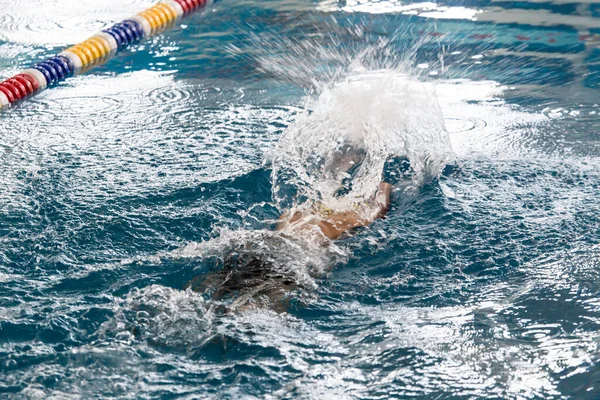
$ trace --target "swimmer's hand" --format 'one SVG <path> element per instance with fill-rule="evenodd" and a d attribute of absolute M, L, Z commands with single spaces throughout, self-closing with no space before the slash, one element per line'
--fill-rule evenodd
<path fill-rule="evenodd" d="M 391 194 L 393 187 L 390 183 L 381 182 L 377 193 L 372 201 L 364 204 L 363 211 L 359 213 L 353 210 L 349 211 L 334 212 L 321 220 L 318 225 L 325 236 L 332 240 L 336 240 L 346 232 L 357 227 L 369 227 L 374 221 L 385 217 L 390 208 Z"/>
<path fill-rule="evenodd" d="M 407 157 L 393 156 L 389 156 L 386 160 L 383 167 L 382 178 L 382 182 L 388 183 L 392 185 L 396 185 L 401 182 L 404 178 L 409 176 L 413 171 L 411 167 L 410 162 Z"/>
<path fill-rule="evenodd" d="M 375 197 L 376 208 L 377 212 L 373 220 L 384 218 L 387 214 L 389 210 L 391 202 L 391 194 L 393 187 L 391 183 L 385 182 L 380 182 L 379 189 Z"/>

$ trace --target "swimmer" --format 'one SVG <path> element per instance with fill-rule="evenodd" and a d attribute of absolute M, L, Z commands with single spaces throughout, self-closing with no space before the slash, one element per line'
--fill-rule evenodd
<path fill-rule="evenodd" d="M 247 243 L 226 257 L 220 270 L 203 277 L 194 277 L 185 287 L 208 296 L 213 300 L 219 301 L 232 300 L 230 304 L 224 307 L 225 312 L 237 312 L 249 309 L 268 308 L 278 312 L 285 312 L 292 292 L 302 288 L 294 271 L 281 266 L 273 258 L 251 251 L 257 243 Z M 350 234 L 353 229 L 370 226 L 374 221 L 384 218 L 389 210 L 393 185 L 382 180 L 375 195 L 371 199 L 353 204 L 350 209 L 335 210 L 328 208 L 323 202 L 316 202 L 297 209 L 284 212 L 277 221 L 275 231 L 279 234 L 259 236 L 258 241 L 269 240 L 269 246 L 283 250 L 289 242 L 300 243 L 303 248 L 311 248 L 315 250 L 328 247 L 335 241 Z M 356 165 L 355 161 L 346 158 L 335 161 L 335 170 L 346 172 Z"/>

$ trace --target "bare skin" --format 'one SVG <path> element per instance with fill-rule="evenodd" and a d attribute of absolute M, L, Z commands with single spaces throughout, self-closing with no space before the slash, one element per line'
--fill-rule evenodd
<path fill-rule="evenodd" d="M 337 240 L 344 233 L 358 227 L 366 227 L 370 225 L 377 219 L 384 218 L 389 209 L 392 186 L 389 183 L 381 182 L 377 193 L 374 199 L 373 204 L 369 204 L 366 209 L 362 213 L 352 210 L 337 211 L 325 213 L 320 213 L 314 209 L 309 212 L 296 212 L 289 218 L 289 213 L 285 213 L 280 217 L 280 221 L 277 227 L 278 230 L 289 228 L 296 230 L 304 228 L 306 225 L 318 227 L 324 236 L 331 240 Z"/>

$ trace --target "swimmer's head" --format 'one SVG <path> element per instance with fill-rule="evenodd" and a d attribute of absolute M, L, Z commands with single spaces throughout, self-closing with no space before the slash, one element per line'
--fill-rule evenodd
<path fill-rule="evenodd" d="M 297 287 L 295 278 L 292 273 L 283 270 L 282 266 L 278 266 L 271 258 L 265 255 L 259 255 L 255 254 L 242 256 L 235 254 L 226 256 L 223 262 L 222 267 L 215 271 L 204 276 L 200 276 L 192 278 L 185 287 L 197 292 L 211 294 L 213 298 L 221 299 L 231 295 L 235 296 L 262 287 L 264 291 L 275 286 L 291 290 Z"/>
<path fill-rule="evenodd" d="M 366 156 L 366 152 L 364 148 L 349 144 L 344 144 L 335 150 L 324 167 L 324 171 L 334 177 L 348 173 L 351 170 L 355 169 L 361 165 Z"/>
<path fill-rule="evenodd" d="M 295 277 L 291 274 L 283 272 L 269 257 L 254 255 L 248 257 L 227 257 L 221 270 L 209 275 L 204 281 L 205 293 L 210 293 L 212 298 L 226 303 L 225 307 L 229 311 L 241 311 L 256 308 L 268 308 L 277 312 L 283 312 L 287 310 L 289 301 L 289 294 L 298 287 Z"/>
<path fill-rule="evenodd" d="M 259 255 L 253 255 L 249 256 L 229 256 L 224 260 L 224 264 L 220 274 L 224 279 L 223 286 L 230 290 L 239 290 L 259 284 L 269 279 L 274 270 L 274 263 L 266 257 Z"/>

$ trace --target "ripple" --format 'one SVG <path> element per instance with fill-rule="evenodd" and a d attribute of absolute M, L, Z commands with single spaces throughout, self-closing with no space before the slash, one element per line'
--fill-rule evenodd
<path fill-rule="evenodd" d="M 166 88 L 157 88 L 149 92 L 148 96 L 153 102 L 161 104 L 169 104 L 181 102 L 184 102 L 190 99 L 191 95 L 190 90 L 182 87 L 168 87 Z"/>
<path fill-rule="evenodd" d="M 560 326 L 556 325 L 552 325 L 547 327 L 541 326 L 532 325 L 521 331 L 515 330 L 514 333 L 524 340 L 529 340 L 544 341 L 544 339 L 550 338 L 552 334 Z"/>
<path fill-rule="evenodd" d="M 451 135 L 453 149 L 461 156 L 471 156 L 474 152 L 492 155 L 501 154 L 505 155 L 522 156 L 540 150 L 536 127 L 548 120 L 543 114 L 532 112 L 508 103 L 503 99 L 505 88 L 495 81 L 477 81 L 460 80 L 456 81 L 439 81 L 436 86 L 440 99 L 440 104 L 445 117 L 446 127 Z"/>
<path fill-rule="evenodd" d="M 52 105 L 46 103 L 46 108 L 50 114 L 54 114 L 54 119 L 77 118 L 85 119 L 98 117 L 105 118 L 110 118 L 117 113 L 123 112 L 123 102 L 117 98 L 104 96 L 70 96 L 55 97 L 52 100 Z"/>
<path fill-rule="evenodd" d="M 461 133 L 473 131 L 479 131 L 485 129 L 487 125 L 486 121 L 479 119 L 475 118 L 459 117 L 447 117 L 443 120 L 445 120 L 446 129 L 447 129 L 449 133 Z"/>
<path fill-rule="evenodd" d="M 50 127 L 55 121 L 69 119 L 81 122 L 92 119 L 102 119 L 109 118 L 118 113 L 122 112 L 122 101 L 117 98 L 105 96 L 80 96 L 64 95 L 64 92 L 55 92 L 51 97 L 45 96 L 38 96 L 16 105 L 9 109 L 3 111 L 6 115 L 5 117 L 7 125 L 18 124 L 25 126 L 33 127 L 37 126 L 43 129 Z"/>
<path fill-rule="evenodd" d="M 192 186 L 202 182 L 223 179 L 245 173 L 262 162 L 263 155 L 275 144 L 278 134 L 286 127 L 297 108 L 282 106 L 254 106 L 234 103 L 240 99 L 239 90 L 227 89 L 223 82 L 202 81 L 196 82 L 176 81 L 170 73 L 142 71 L 113 77 L 92 75 L 78 78 L 4 112 L 1 143 L 14 150 L 13 155 L 9 157 L 14 165 L 6 174 L 7 182 L 18 182 L 19 170 L 37 167 L 47 172 L 48 163 L 60 166 L 61 187 L 69 187 L 83 205 L 105 197 L 145 192 L 150 187 L 161 190 Z M 89 181 L 96 181 L 98 185 L 89 185 Z M 11 184 L 14 191 L 19 187 Z M 259 101 L 265 101 L 264 94 Z"/>
<path fill-rule="evenodd" d="M 90 1 L 79 2 L 71 0 L 61 2 L 60 7 L 56 1 L 15 2 L 0 0 L 0 9 L 4 10 L 0 20 L 0 37 L 10 42 L 40 45 L 65 45 L 82 41 L 112 21 L 123 19 L 142 10 L 146 6 L 150 6 L 151 2 L 143 0 L 130 0 L 124 3 L 118 3 L 112 0 L 99 3 Z"/>

